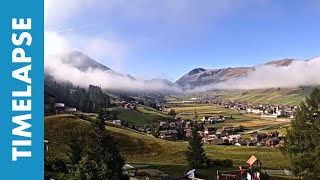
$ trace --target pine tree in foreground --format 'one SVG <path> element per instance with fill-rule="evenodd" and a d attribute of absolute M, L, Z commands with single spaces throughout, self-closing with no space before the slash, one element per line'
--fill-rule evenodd
<path fill-rule="evenodd" d="M 203 144 L 202 139 L 198 134 L 196 125 L 194 124 L 192 128 L 192 133 L 191 138 L 189 141 L 189 145 L 185 154 L 187 160 L 190 168 L 195 168 L 204 167 L 207 159 L 205 152 L 203 148 Z"/>
<path fill-rule="evenodd" d="M 123 167 L 125 163 L 124 159 L 121 155 L 116 143 L 111 135 L 108 134 L 105 127 L 105 122 L 104 117 L 102 112 L 100 112 L 96 122 L 93 123 L 94 130 L 89 134 L 89 138 L 87 150 L 87 155 L 82 159 L 77 167 L 75 174 L 76 178 L 83 180 L 112 180 L 127 179 L 123 174 Z"/>
<path fill-rule="evenodd" d="M 285 146 L 282 150 L 284 154 L 289 156 L 293 172 L 297 175 L 306 179 L 320 179 L 320 89 L 316 89 L 311 92 L 309 97 L 306 98 L 305 102 L 302 102 L 294 120 L 291 123 L 291 127 L 287 131 Z"/>

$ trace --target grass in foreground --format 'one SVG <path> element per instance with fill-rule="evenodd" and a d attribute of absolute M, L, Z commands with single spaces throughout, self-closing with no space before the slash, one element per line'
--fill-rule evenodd
<path fill-rule="evenodd" d="M 182 165 L 186 165 L 187 163 L 184 157 L 184 152 L 188 146 L 188 142 L 179 141 L 175 142 L 168 141 L 155 138 L 149 135 L 145 135 L 126 130 L 113 127 L 107 127 L 107 129 L 114 137 L 119 144 L 120 151 L 126 159 L 127 163 L 134 163 L 158 166 L 170 165 L 175 166 Z M 289 168 L 289 161 L 287 157 L 284 157 L 278 149 L 262 147 L 245 147 L 225 146 L 205 145 L 204 148 L 209 158 L 216 159 L 231 159 L 234 161 L 234 165 L 245 165 L 248 158 L 254 154 L 263 162 L 263 168 L 270 169 L 278 169 Z M 65 149 L 63 148 L 65 141 L 70 133 L 77 133 L 81 135 L 87 134 L 91 127 L 89 123 L 78 118 L 72 115 L 58 115 L 54 116 L 45 117 L 45 138 L 50 141 L 48 155 L 58 157 L 68 162 L 68 159 Z"/>

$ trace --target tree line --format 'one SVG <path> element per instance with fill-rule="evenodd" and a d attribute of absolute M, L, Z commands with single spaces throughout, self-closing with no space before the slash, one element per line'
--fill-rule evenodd
<path fill-rule="evenodd" d="M 45 78 L 45 90 L 56 96 L 56 102 L 66 103 L 65 104 L 65 105 L 70 107 L 74 107 L 83 112 L 97 112 L 102 108 L 106 108 L 110 107 L 111 103 L 110 102 L 110 97 L 105 93 L 104 93 L 100 87 L 91 85 L 86 89 L 78 86 L 74 86 L 71 82 L 57 82 L 52 76 L 46 75 Z"/>

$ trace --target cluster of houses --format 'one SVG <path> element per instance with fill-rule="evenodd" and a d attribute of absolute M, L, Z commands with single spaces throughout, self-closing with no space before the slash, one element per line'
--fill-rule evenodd
<path fill-rule="evenodd" d="M 205 143 L 217 145 L 225 145 L 246 146 L 258 146 L 277 147 L 282 146 L 284 142 L 285 137 L 281 136 L 280 137 L 278 132 L 260 133 L 255 133 L 251 134 L 251 138 L 242 138 L 237 129 L 236 131 L 234 127 L 224 127 L 220 129 L 217 129 L 213 127 L 206 127 L 204 131 L 205 132 L 199 132 L 199 135 L 203 138 L 203 142 Z"/>
<path fill-rule="evenodd" d="M 203 127 L 203 122 L 197 122 L 195 125 L 199 128 L 198 134 L 202 139 L 204 143 L 216 145 L 224 145 L 247 146 L 260 146 L 275 147 L 282 146 L 284 141 L 284 136 L 280 136 L 278 132 L 260 133 L 255 132 L 251 134 L 251 138 L 242 138 L 241 133 L 240 135 L 241 130 L 239 127 L 227 126 L 221 128 L 211 127 Z M 159 138 L 167 140 L 178 140 L 179 137 L 190 138 L 192 131 L 192 126 L 191 121 L 179 120 L 173 122 L 165 122 L 163 121 L 159 123 Z"/>
<path fill-rule="evenodd" d="M 199 97 L 197 98 L 190 98 L 194 100 L 194 103 L 201 104 L 210 104 L 223 107 L 237 110 L 242 114 L 254 114 L 261 115 L 262 118 L 270 118 L 287 117 L 293 119 L 295 114 L 295 113 L 299 107 L 300 106 L 279 105 L 259 104 L 260 103 L 254 104 L 242 103 L 240 102 L 224 100 L 219 100 L 216 95 L 192 95 L 195 97 Z"/>
<path fill-rule="evenodd" d="M 226 120 L 233 119 L 233 117 L 231 116 L 202 116 L 204 117 L 200 120 L 204 123 L 208 122 L 211 123 L 215 123 L 224 122 Z"/>
<path fill-rule="evenodd" d="M 136 107 L 138 103 L 139 102 L 131 101 L 132 102 L 121 101 L 119 105 L 126 109 L 136 109 Z"/>
<path fill-rule="evenodd" d="M 159 124 L 159 136 L 161 139 L 170 140 L 177 140 L 178 138 L 179 133 L 181 129 L 183 122 L 184 121 L 178 120 L 175 122 L 167 122 L 161 121 Z"/>
<path fill-rule="evenodd" d="M 261 115 L 262 118 L 271 118 L 288 117 L 292 119 L 293 119 L 295 114 L 299 107 L 297 106 L 282 105 L 284 106 L 277 105 L 259 104 L 248 104 L 236 102 L 222 101 L 218 101 L 220 102 L 215 102 L 214 105 L 223 106 L 223 107 L 237 110 L 239 113 L 244 114 L 252 114 Z"/>
<path fill-rule="evenodd" d="M 56 102 L 56 96 L 46 91 L 44 93 L 44 112 L 46 115 L 51 114 L 76 114 L 80 112 L 75 108 L 66 106 L 65 103 L 60 102 Z"/>

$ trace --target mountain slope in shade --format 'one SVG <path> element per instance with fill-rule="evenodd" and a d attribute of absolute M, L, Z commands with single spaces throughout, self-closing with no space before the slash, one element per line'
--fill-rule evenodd
<path fill-rule="evenodd" d="M 272 61 L 265 63 L 265 65 L 269 65 L 282 66 L 289 66 L 292 62 L 296 61 L 300 61 L 297 59 L 285 59 L 281 60 Z"/>
<path fill-rule="evenodd" d="M 158 78 L 146 81 L 140 81 L 135 78 L 129 74 L 123 74 L 115 71 L 91 58 L 87 55 L 81 52 L 77 51 L 68 52 L 57 54 L 50 56 L 50 60 L 55 61 L 60 63 L 56 64 L 55 68 L 45 67 L 45 74 L 54 76 L 54 73 L 58 71 L 54 69 L 61 69 L 61 65 L 62 66 L 67 69 L 67 68 L 75 69 L 85 73 L 82 74 L 88 74 L 87 76 L 94 74 L 98 71 L 100 76 L 105 76 L 105 81 L 112 80 L 121 84 L 121 89 L 133 89 L 138 88 L 135 86 L 139 86 L 140 90 L 146 90 L 150 89 L 154 90 L 157 89 L 162 90 L 166 90 L 170 91 L 171 89 L 167 87 L 173 87 L 175 84 L 168 80 Z M 67 76 L 62 78 L 65 80 L 70 81 Z M 100 73 L 101 70 L 104 73 Z M 65 65 L 69 66 L 66 68 Z M 104 82 L 98 83 L 100 84 Z M 61 81 L 61 76 L 60 79 Z"/>
<path fill-rule="evenodd" d="M 63 63 L 69 64 L 75 67 L 81 71 L 85 71 L 89 69 L 89 68 L 94 69 L 98 69 L 103 71 L 107 71 L 111 70 L 111 69 L 89 57 L 89 56 L 78 51 L 73 51 L 59 55 Z"/>
<path fill-rule="evenodd" d="M 168 85 L 170 88 L 170 86 L 174 86 L 174 83 L 166 79 L 156 78 L 155 79 L 149 80 L 144 81 L 144 82 L 149 83 L 161 83 L 165 85 Z"/>
<path fill-rule="evenodd" d="M 183 76 L 175 82 L 177 84 L 186 89 L 209 85 L 209 84 L 213 84 L 218 83 L 237 78 L 245 77 L 250 71 L 254 71 L 256 66 L 252 67 L 239 67 L 229 68 L 215 69 L 211 69 L 197 68 L 192 70 Z M 286 66 L 290 66 L 294 61 L 301 61 L 303 60 L 293 59 L 281 59 L 283 60 L 271 61 L 261 65 L 270 65 L 280 67 Z"/>
<path fill-rule="evenodd" d="M 129 74 L 125 75 L 130 79 L 132 80 L 136 80 L 137 79 Z"/>
<path fill-rule="evenodd" d="M 248 71 L 254 69 L 250 67 L 236 67 L 238 68 L 233 68 L 213 69 L 209 69 L 207 70 L 202 68 L 198 68 L 191 71 L 185 75 L 180 78 L 180 79 L 176 81 L 176 83 L 185 88 L 192 88 L 197 86 L 201 86 L 208 85 L 213 83 L 217 83 L 225 81 L 231 79 L 246 76 Z"/>

